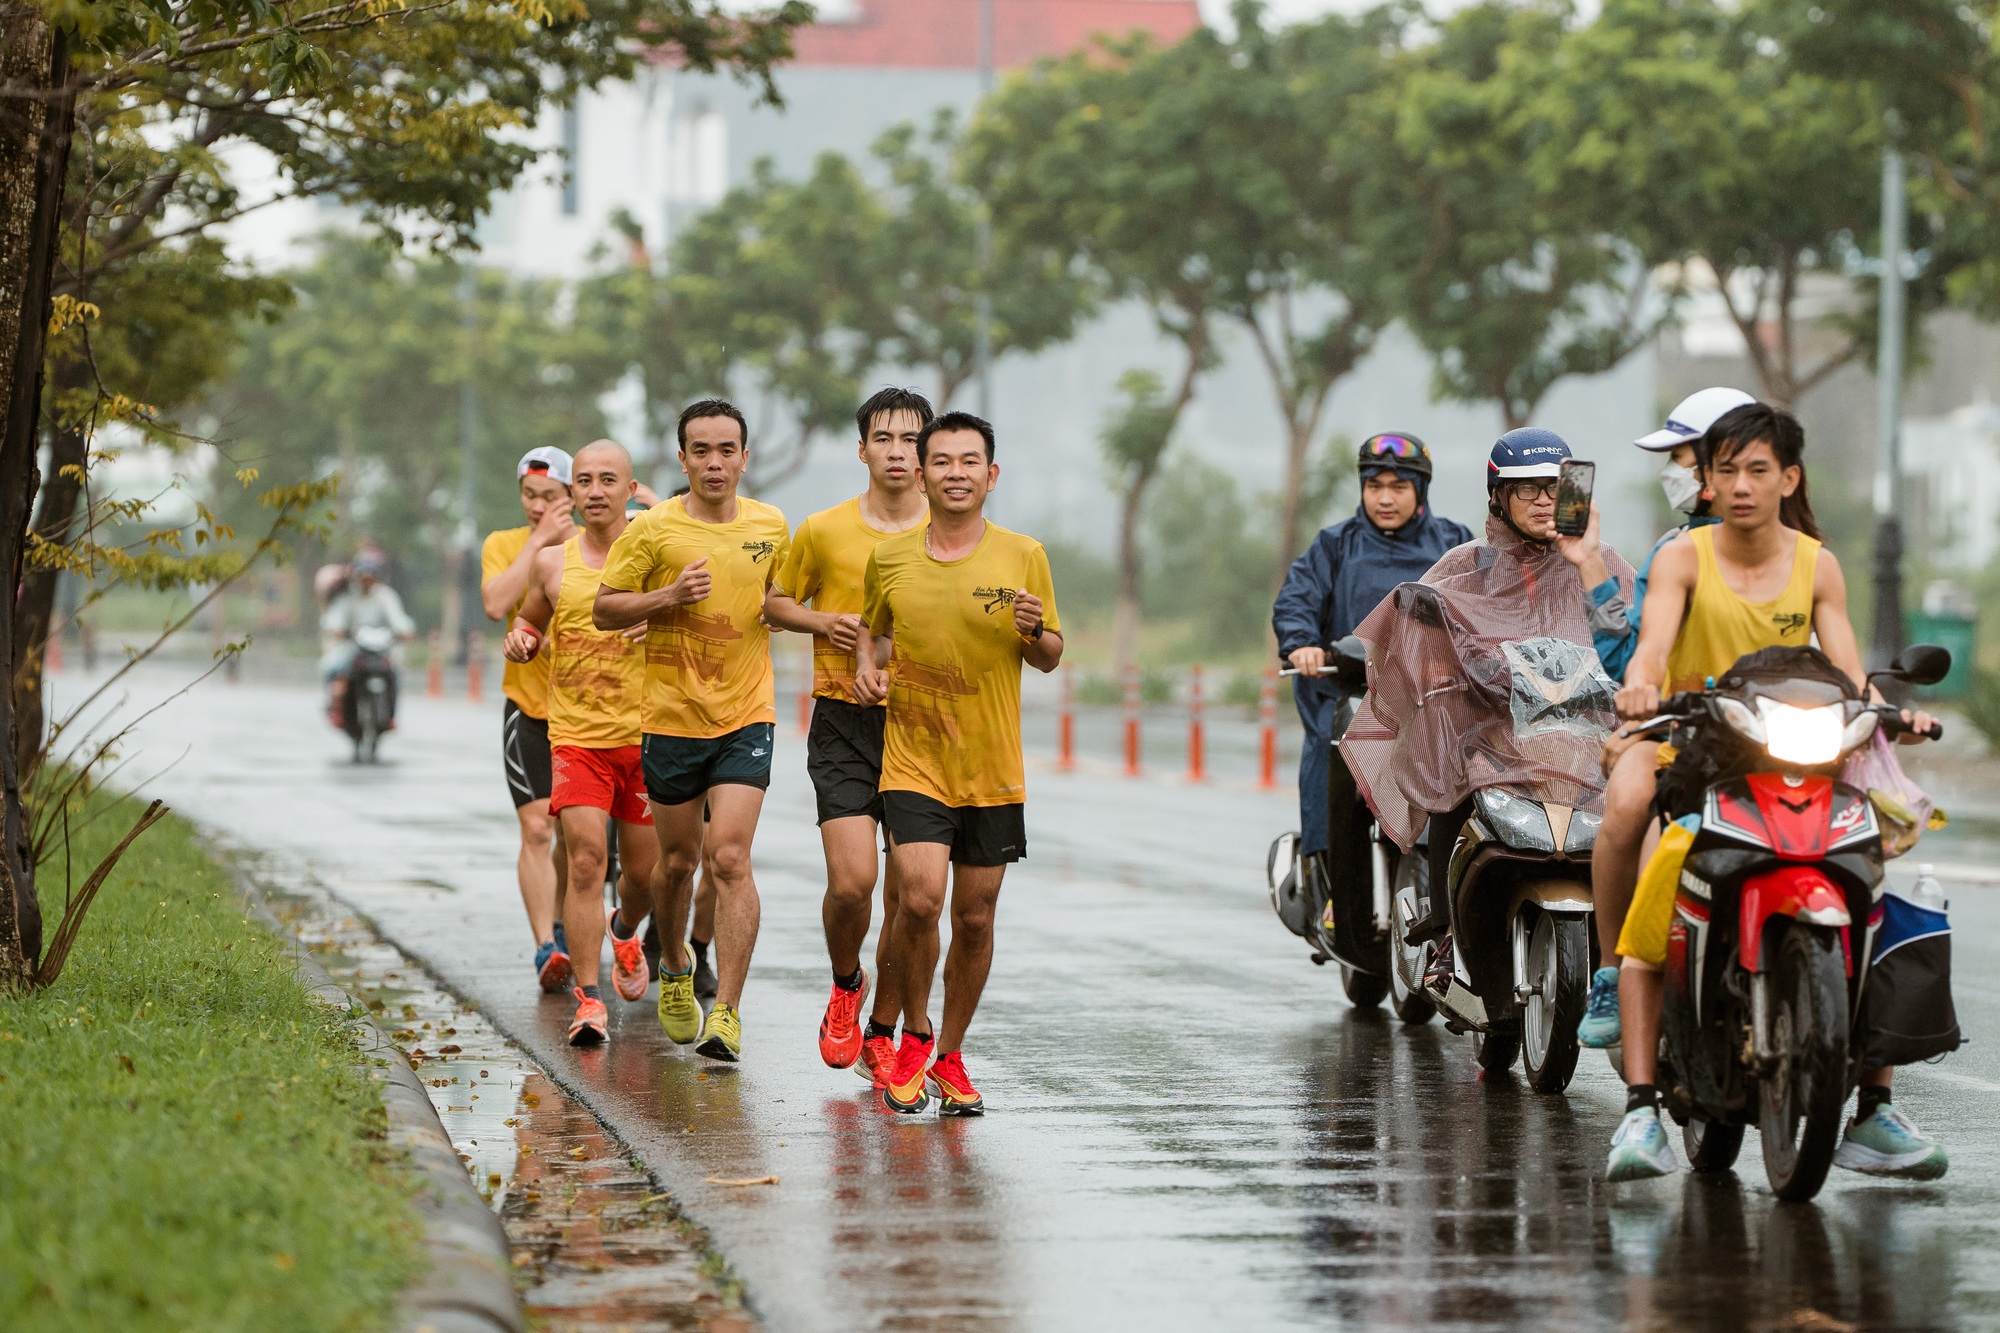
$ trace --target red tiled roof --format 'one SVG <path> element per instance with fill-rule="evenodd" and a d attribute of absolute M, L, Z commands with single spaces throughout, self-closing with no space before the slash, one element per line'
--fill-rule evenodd
<path fill-rule="evenodd" d="M 817 23 L 795 34 L 795 67 L 855 66 L 970 69 L 977 68 L 979 0 L 852 0 L 856 16 Z M 1098 31 L 1121 35 L 1135 29 L 1147 30 L 1163 46 L 1177 41 L 1202 24 L 1195 0 L 993 0 L 995 63 L 1001 69 L 1025 65 L 1045 56 L 1060 56 L 1082 47 Z"/>

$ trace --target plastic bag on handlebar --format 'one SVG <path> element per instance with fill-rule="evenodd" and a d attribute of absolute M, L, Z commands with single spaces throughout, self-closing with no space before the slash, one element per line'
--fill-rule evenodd
<path fill-rule="evenodd" d="M 1856 750 L 1844 763 L 1839 780 L 1866 792 L 1877 812 L 1885 859 L 1903 855 L 1915 846 L 1925 829 L 1945 827 L 1945 817 L 1925 791 L 1905 774 L 1894 746 L 1879 729 L 1866 745 Z"/>

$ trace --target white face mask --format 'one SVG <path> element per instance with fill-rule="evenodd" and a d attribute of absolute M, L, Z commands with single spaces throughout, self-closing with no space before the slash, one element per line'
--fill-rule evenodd
<path fill-rule="evenodd" d="M 1668 460 L 1658 474 L 1669 504 L 1672 508 L 1685 513 L 1692 513 L 1699 501 L 1704 485 L 1693 470 Z"/>

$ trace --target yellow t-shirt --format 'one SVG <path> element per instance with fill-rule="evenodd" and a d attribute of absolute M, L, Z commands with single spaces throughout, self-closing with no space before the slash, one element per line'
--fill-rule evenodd
<path fill-rule="evenodd" d="M 816 610 L 837 615 L 862 613 L 864 606 L 864 579 L 869 556 L 879 543 L 899 534 L 881 531 L 865 522 L 858 498 L 807 517 L 794 535 L 788 558 L 773 580 L 774 590 Z M 855 654 L 838 650 L 825 635 L 814 635 L 814 696 L 858 703 L 852 687 L 857 664 Z"/>
<path fill-rule="evenodd" d="M 1017 805 L 1025 796 L 1020 724 L 1020 670 L 1025 643 L 1014 627 L 1013 599 L 1022 587 L 1042 600 L 1045 629 L 1061 632 L 1049 564 L 1041 543 L 990 522 L 974 552 L 953 561 L 939 561 L 927 554 L 924 527 L 881 541 L 869 558 L 865 576 L 865 616 L 872 633 L 894 635 L 880 790 L 918 792 L 955 807 Z"/>
<path fill-rule="evenodd" d="M 535 658 L 524 664 L 506 662 L 503 671 L 502 692 L 528 716 L 541 720 L 548 716 L 550 681 L 550 662 L 545 645 Z M 493 532 L 485 538 L 481 552 L 481 583 L 506 570 L 525 548 L 531 529 L 524 526 Z M 502 630 L 510 628 L 526 592 L 509 611 Z"/>
<path fill-rule="evenodd" d="M 737 519 L 727 524 L 708 524 L 688 516 L 682 497 L 674 497 L 636 517 L 612 547 L 601 574 L 601 584 L 615 591 L 652 591 L 672 583 L 689 563 L 706 556 L 712 581 L 710 595 L 701 602 L 675 608 L 651 627 L 646 644 L 647 677 L 643 725 L 645 733 L 696 739 L 714 738 L 758 722 L 775 722 L 774 679 L 762 606 L 772 576 L 789 553 L 789 527 L 777 507 L 739 497 Z"/>
<path fill-rule="evenodd" d="M 548 718 L 550 744 L 602 749 L 639 745 L 641 741 L 646 669 L 644 646 L 619 632 L 597 630 L 591 616 L 602 574 L 583 559 L 580 534 L 564 544 L 562 577 L 544 654 L 553 663 Z"/>
<path fill-rule="evenodd" d="M 1820 542 L 1802 533 L 1796 534 L 1792 574 L 1780 597 L 1766 603 L 1751 603 L 1730 590 L 1715 560 L 1714 540 L 1718 525 L 1707 525 L 1688 532 L 1698 556 L 1698 577 L 1668 663 L 1668 691 L 1700 690 L 1708 677 L 1721 678 L 1740 657 L 1770 646 L 1808 646 L 1812 632 L 1813 593 Z"/>

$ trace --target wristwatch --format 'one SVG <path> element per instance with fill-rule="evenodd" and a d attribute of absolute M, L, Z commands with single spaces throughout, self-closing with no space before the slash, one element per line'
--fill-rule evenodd
<path fill-rule="evenodd" d="M 1045 627 L 1043 621 L 1038 620 L 1035 625 L 1032 631 L 1023 637 L 1031 641 L 1037 641 L 1042 637 Z"/>

